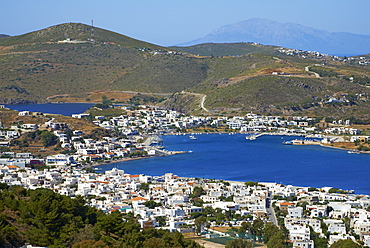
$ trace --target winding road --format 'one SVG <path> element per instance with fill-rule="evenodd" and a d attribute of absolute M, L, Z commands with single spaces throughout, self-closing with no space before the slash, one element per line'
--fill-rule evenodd
<path fill-rule="evenodd" d="M 207 95 L 205 95 L 202 97 L 201 104 L 200 105 L 203 110 L 207 112 L 211 112 L 206 108 L 204 107 L 204 103 Z"/>
<path fill-rule="evenodd" d="M 310 71 L 309 68 L 313 66 L 322 66 L 318 64 L 316 64 L 314 65 L 306 66 L 305 69 L 306 72 L 309 72 L 314 74 L 316 78 L 320 78 L 320 75 L 318 73 Z"/>

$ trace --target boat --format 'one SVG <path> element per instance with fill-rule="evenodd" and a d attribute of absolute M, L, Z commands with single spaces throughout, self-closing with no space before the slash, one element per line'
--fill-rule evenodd
<path fill-rule="evenodd" d="M 191 135 L 188 137 L 192 140 L 197 140 L 197 138 L 195 136 Z"/>
<path fill-rule="evenodd" d="M 256 140 L 256 136 L 254 135 L 249 135 L 245 137 L 247 138 L 245 139 L 250 140 Z"/>
<path fill-rule="evenodd" d="M 359 154 L 360 152 L 356 150 L 349 150 L 348 153 L 351 154 Z"/>

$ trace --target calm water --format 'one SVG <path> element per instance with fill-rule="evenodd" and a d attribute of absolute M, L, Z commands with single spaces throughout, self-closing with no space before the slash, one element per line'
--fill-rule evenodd
<path fill-rule="evenodd" d="M 95 104 L 91 103 L 47 103 L 45 104 L 37 104 L 15 105 L 6 105 L 8 108 L 19 111 L 23 111 L 40 112 L 52 114 L 60 114 L 62 115 L 69 116 L 73 114 L 77 114 L 82 113 Z"/>
<path fill-rule="evenodd" d="M 317 187 L 330 186 L 345 189 L 353 189 L 357 193 L 370 194 L 370 155 L 362 154 L 349 154 L 345 151 L 317 146 L 302 146 L 282 145 L 282 136 L 263 136 L 254 141 L 245 140 L 245 135 L 239 134 L 233 135 L 221 134 L 197 135 L 198 140 L 190 140 L 188 136 L 163 136 L 166 150 L 172 150 L 193 151 L 189 153 L 169 156 L 122 162 L 99 166 L 98 173 L 115 167 L 122 169 L 131 174 L 143 173 L 149 175 L 162 175 L 167 172 L 171 172 L 180 176 L 223 179 L 225 180 L 246 181 L 275 182 L 300 186 L 308 186 Z M 287 141 L 293 137 L 285 137 Z"/>
<path fill-rule="evenodd" d="M 345 151 L 317 146 L 296 146 L 282 145 L 282 136 L 263 136 L 254 141 L 245 140 L 245 135 L 209 134 L 197 135 L 198 140 L 190 140 L 188 136 L 164 136 L 165 148 L 169 150 L 192 151 L 192 153 L 181 154 L 173 156 L 152 158 L 109 164 L 100 167 L 100 172 L 116 167 L 122 169 L 131 174 L 143 173 L 149 175 L 162 175 L 167 172 L 171 172 L 180 176 L 212 178 L 228 180 L 243 181 L 278 182 L 278 183 L 317 187 L 330 186 L 345 189 L 352 189 L 359 193 L 370 194 L 370 155 L 364 154 L 349 154 Z M 52 104 L 9 105 L 9 108 L 20 111 L 24 110 L 66 115 L 82 113 L 93 105 L 88 103 L 59 103 Z M 285 137 L 287 141 L 293 137 Z"/>

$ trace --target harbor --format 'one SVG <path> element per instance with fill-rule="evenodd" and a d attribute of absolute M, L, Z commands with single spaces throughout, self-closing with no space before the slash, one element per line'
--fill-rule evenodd
<path fill-rule="evenodd" d="M 307 146 L 298 145 L 294 146 L 283 145 L 282 141 L 285 136 L 271 135 L 262 135 L 252 142 L 247 141 L 244 134 L 237 134 L 232 135 L 226 134 L 197 134 L 197 141 L 190 140 L 188 135 L 166 135 L 162 137 L 165 143 L 166 149 L 174 151 L 188 151 L 188 152 L 172 156 L 153 157 L 143 160 L 135 160 L 128 162 L 121 162 L 101 165 L 100 173 L 116 167 L 134 174 L 143 174 L 159 175 L 169 172 L 185 177 L 212 178 L 234 181 L 255 181 L 274 182 L 316 187 L 331 186 L 354 190 L 358 193 L 368 194 L 370 190 L 370 183 L 364 175 L 370 173 L 369 159 L 367 154 L 350 154 L 347 150 L 335 149 L 331 147 L 317 145 Z M 299 137 L 289 136 L 294 139 Z M 353 170 L 354 165 L 357 169 Z"/>

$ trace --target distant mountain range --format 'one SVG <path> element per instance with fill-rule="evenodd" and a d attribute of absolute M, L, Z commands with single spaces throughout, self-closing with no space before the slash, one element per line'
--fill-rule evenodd
<path fill-rule="evenodd" d="M 316 29 L 293 23 L 281 23 L 265 19 L 256 18 L 227 25 L 219 28 L 213 31 L 204 37 L 185 43 L 178 46 L 189 46 L 204 43 L 211 43 L 255 42 L 265 45 L 273 45 L 309 51 L 315 51 L 335 55 L 360 55 L 370 53 L 370 35 L 361 35 L 344 32 L 330 32 Z"/>
<path fill-rule="evenodd" d="M 9 36 L 9 35 L 4 34 L 0 34 L 0 38 L 10 37 Z"/>

